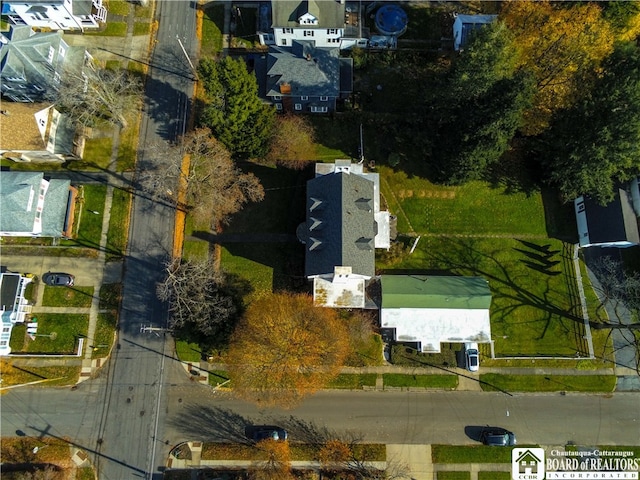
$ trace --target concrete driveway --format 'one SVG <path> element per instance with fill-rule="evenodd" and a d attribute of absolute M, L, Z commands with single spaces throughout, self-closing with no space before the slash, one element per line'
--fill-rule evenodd
<path fill-rule="evenodd" d="M 50 271 L 55 272 L 62 272 L 71 274 L 76 277 L 75 284 L 79 286 L 93 286 L 101 275 L 103 277 L 101 283 L 117 283 L 121 282 L 122 270 L 122 262 L 114 262 L 104 263 L 100 258 L 72 257 L 28 256 L 24 255 L 14 256 L 9 256 L 3 255 L 1 260 L 2 266 L 6 267 L 9 271 L 20 273 L 31 273 L 41 278 L 43 274 Z"/>

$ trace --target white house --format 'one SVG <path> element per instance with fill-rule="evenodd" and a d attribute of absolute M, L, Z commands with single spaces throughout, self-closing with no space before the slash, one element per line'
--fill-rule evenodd
<path fill-rule="evenodd" d="M 2 15 L 7 17 L 10 23 L 17 25 L 28 25 L 36 29 L 49 30 L 80 31 L 99 28 L 101 23 L 106 22 L 107 10 L 103 5 L 102 0 L 26 0 L 22 1 L 12 0 L 2 0 Z"/>
<path fill-rule="evenodd" d="M 314 281 L 314 305 L 343 308 L 363 308 L 366 302 L 365 291 L 367 283 L 375 274 L 375 248 L 390 248 L 389 212 L 380 211 L 379 188 L 379 177 L 377 173 L 365 172 L 362 165 L 354 164 L 349 160 L 338 160 L 333 164 L 316 164 L 316 177 L 307 183 L 307 220 L 298 227 L 297 234 L 301 242 L 305 244 L 305 275 Z"/>
<path fill-rule="evenodd" d="M 60 163 L 68 159 L 77 158 L 75 141 L 77 136 L 75 126 L 68 116 L 62 114 L 49 103 L 33 103 L 3 102 L 0 117 L 2 125 L 0 129 L 0 157 L 18 162 L 56 162 Z"/>
<path fill-rule="evenodd" d="M 273 33 L 271 37 L 261 34 L 261 41 L 267 44 L 271 43 L 280 46 L 291 46 L 294 40 L 314 40 L 316 47 L 336 47 L 340 45 L 340 39 L 344 35 L 345 17 L 345 5 L 344 1 L 326 0 L 272 0 L 271 4 Z"/>
<path fill-rule="evenodd" d="M 15 324 L 24 322 L 27 314 L 31 312 L 31 307 L 25 297 L 25 290 L 27 285 L 31 282 L 31 278 L 14 273 L 0 273 L 0 321 L 1 325 L 0 338 L 0 356 L 7 356 L 11 351 L 9 344 L 12 329 Z"/>
<path fill-rule="evenodd" d="M 491 341 L 490 313 L 491 295 L 488 283 L 484 278 L 476 277 L 434 276 L 418 275 L 384 275 L 380 276 L 382 299 L 380 314 L 381 328 L 389 330 L 395 341 L 413 344 L 418 351 L 429 353 L 439 353 L 443 342 L 460 343 L 470 342 L 487 343 Z"/>

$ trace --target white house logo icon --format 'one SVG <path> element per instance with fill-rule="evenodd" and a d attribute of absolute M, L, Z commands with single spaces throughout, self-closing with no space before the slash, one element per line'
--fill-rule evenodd
<path fill-rule="evenodd" d="M 543 448 L 514 448 L 512 451 L 512 480 L 544 480 L 545 476 L 544 459 L 545 452 Z"/>

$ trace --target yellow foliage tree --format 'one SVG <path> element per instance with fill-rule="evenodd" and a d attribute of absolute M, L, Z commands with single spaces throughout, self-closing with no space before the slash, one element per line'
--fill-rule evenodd
<path fill-rule="evenodd" d="M 256 463 L 252 468 L 250 472 L 250 478 L 253 480 L 284 480 L 293 479 L 291 472 L 291 455 L 288 442 L 284 441 L 279 441 L 268 438 L 257 443 L 255 447 L 262 451 L 266 454 L 266 459 L 262 462 Z"/>
<path fill-rule="evenodd" d="M 304 397 L 324 387 L 340 370 L 348 351 L 347 333 L 335 310 L 315 307 L 311 296 L 299 294 L 278 293 L 255 300 L 249 307 L 232 336 L 228 354 L 229 372 L 233 382 L 235 393 L 242 398 L 266 406 L 292 407 Z"/>
<path fill-rule="evenodd" d="M 613 51 L 614 36 L 610 23 L 603 19 L 600 6 L 593 3 L 579 3 L 569 6 L 552 4 L 548 0 L 536 1 L 522 1 L 512 0 L 506 4 L 501 13 L 501 17 L 515 36 L 514 44 L 518 50 L 519 66 L 533 72 L 538 87 L 532 109 L 525 114 L 525 125 L 524 132 L 528 134 L 537 134 L 546 128 L 553 112 L 558 109 L 566 107 L 574 101 L 584 89 L 583 83 L 595 73 L 601 61 Z"/>

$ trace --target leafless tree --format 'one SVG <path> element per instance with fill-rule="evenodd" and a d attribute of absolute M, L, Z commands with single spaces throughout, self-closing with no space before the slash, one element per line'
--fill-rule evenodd
<path fill-rule="evenodd" d="M 257 177 L 251 173 L 245 173 L 235 165 L 228 150 L 212 136 L 209 129 L 204 128 L 195 130 L 187 135 L 177 144 L 171 147 L 159 146 L 149 156 L 154 157 L 162 157 L 160 162 L 151 161 L 140 178 L 142 188 L 154 195 L 167 195 L 175 199 L 181 207 L 189 211 L 197 225 L 205 225 L 214 230 L 221 224 L 228 222 L 230 216 L 240 210 L 245 203 L 261 201 L 264 197 L 264 190 Z"/>
<path fill-rule="evenodd" d="M 216 270 L 210 261 L 183 261 L 176 259 L 168 264 L 166 269 L 167 278 L 157 286 L 157 294 L 159 299 L 169 303 L 170 320 L 172 328 L 179 329 L 189 328 L 196 331 L 204 336 L 211 337 L 228 330 L 232 327 L 239 310 L 237 303 L 227 287 L 225 274 Z"/>
<path fill-rule="evenodd" d="M 108 121 L 124 129 L 128 124 L 126 116 L 137 108 L 142 97 L 142 85 L 139 79 L 125 70 L 110 70 L 98 68 L 89 62 L 81 71 L 65 71 L 56 103 L 58 110 L 68 114 L 75 123 L 82 126 L 93 126 L 102 121 Z"/>

